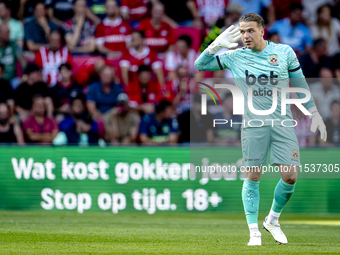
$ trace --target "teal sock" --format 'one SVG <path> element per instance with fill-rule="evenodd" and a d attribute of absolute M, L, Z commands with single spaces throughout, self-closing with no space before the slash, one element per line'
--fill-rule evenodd
<path fill-rule="evenodd" d="M 288 184 L 283 181 L 282 178 L 281 178 L 276 187 L 274 193 L 274 197 L 271 209 L 275 212 L 277 213 L 281 213 L 285 205 L 286 205 L 294 191 L 295 184 Z"/>
<path fill-rule="evenodd" d="M 258 222 L 258 214 L 260 197 L 259 190 L 259 181 L 252 181 L 245 178 L 244 181 L 242 191 L 242 197 L 244 209 L 248 225 L 251 224 L 257 224 Z"/>

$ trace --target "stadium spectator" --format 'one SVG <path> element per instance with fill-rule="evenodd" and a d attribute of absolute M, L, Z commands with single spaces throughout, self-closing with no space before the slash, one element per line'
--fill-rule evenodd
<path fill-rule="evenodd" d="M 335 55 L 332 59 L 332 69 L 334 72 L 334 74 L 339 84 L 340 82 L 340 51 L 339 53 Z"/>
<path fill-rule="evenodd" d="M 67 142 L 66 140 L 64 143 L 69 144 L 77 144 L 81 145 L 98 144 L 99 137 L 98 130 L 98 124 L 92 120 L 91 116 L 87 113 L 85 103 L 85 97 L 81 93 L 73 95 L 73 96 L 70 100 L 70 115 L 66 116 L 64 120 L 60 124 L 60 131 L 65 133 Z"/>
<path fill-rule="evenodd" d="M 39 67 L 35 64 L 29 63 L 25 70 L 26 81 L 20 84 L 20 86 L 14 91 L 15 108 L 21 119 L 25 119 L 30 113 L 32 105 L 32 100 L 35 95 L 39 94 L 43 96 L 45 101 L 47 111 L 47 115 L 52 118 L 53 114 L 53 103 L 51 97 L 50 97 L 48 88 L 46 83 L 42 82 L 41 72 Z"/>
<path fill-rule="evenodd" d="M 225 14 L 226 5 L 228 1 L 224 0 L 209 1 L 205 0 L 196 0 L 196 2 L 198 10 L 198 14 L 200 18 L 204 21 L 204 23 L 210 26 L 215 25 L 216 21 L 221 18 L 224 18 Z"/>
<path fill-rule="evenodd" d="M 154 3 L 162 3 L 164 6 L 165 14 L 163 20 L 170 24 L 171 26 L 175 28 L 179 26 L 193 26 L 201 29 L 202 24 L 195 1 L 191 0 L 174 0 L 170 1 L 166 0 L 158 0 Z"/>
<path fill-rule="evenodd" d="M 61 64 L 59 68 L 59 72 L 61 77 L 60 81 L 54 86 L 50 90 L 50 94 L 52 98 L 54 106 L 55 112 L 59 113 L 61 117 L 70 112 L 70 99 L 76 95 L 82 92 L 82 88 L 76 83 L 72 79 L 72 66 L 66 62 L 65 64 Z M 60 122 L 58 117 L 56 117 L 57 122 Z"/>
<path fill-rule="evenodd" d="M 24 144 L 24 137 L 21 129 L 19 125 L 17 125 L 14 121 L 14 125 L 10 120 L 10 106 L 3 102 L 0 102 L 0 143 L 4 143 L 8 144 L 9 143 L 13 143 Z"/>
<path fill-rule="evenodd" d="M 198 54 L 195 50 L 191 48 L 192 42 L 192 38 L 186 35 L 181 35 L 178 39 L 176 43 L 176 49 L 172 51 L 167 52 L 165 58 L 165 68 L 167 72 L 168 70 L 168 76 L 170 80 L 174 79 L 176 69 L 180 66 L 187 68 L 189 72 L 189 77 L 194 77 L 194 75 L 197 71 L 197 70 L 194 65 L 194 63 L 198 56 Z"/>
<path fill-rule="evenodd" d="M 156 109 L 155 113 L 143 115 L 139 128 L 140 139 L 141 143 L 146 144 L 176 143 L 177 143 L 178 137 L 177 133 L 178 131 L 178 123 L 176 119 L 171 118 L 172 114 L 172 104 L 166 100 L 162 100 L 156 105 Z"/>
<path fill-rule="evenodd" d="M 294 51 L 301 53 L 305 51 L 309 51 L 312 44 L 311 34 L 309 29 L 303 22 L 302 14 L 303 8 L 302 4 L 296 3 L 291 4 L 291 12 L 289 18 L 285 18 L 281 20 L 275 21 L 271 27 L 269 28 L 269 32 L 274 32 L 278 33 L 281 39 L 282 43 L 287 44 L 292 47 Z"/>
<path fill-rule="evenodd" d="M 11 41 L 15 41 L 18 46 L 22 49 L 23 48 L 24 30 L 23 24 L 19 21 L 11 17 L 10 9 L 9 8 L 9 4 L 6 2 L 0 2 L 0 24 L 4 24 L 7 25 L 10 31 L 10 39 Z"/>
<path fill-rule="evenodd" d="M 12 83 L 15 88 L 17 84 L 13 84 L 16 80 L 12 80 L 16 77 L 16 61 L 20 62 L 22 68 L 26 67 L 26 62 L 19 49 L 15 41 L 10 42 L 10 32 L 7 26 L 4 23 L 0 25 L 0 63 L 4 65 L 4 69 L 3 78 L 9 81 Z"/>
<path fill-rule="evenodd" d="M 331 13 L 331 6 L 329 5 L 323 5 L 318 8 L 317 13 L 317 22 L 311 27 L 311 31 L 314 39 L 321 38 L 323 38 L 327 43 L 328 54 L 333 55 L 336 53 L 340 51 L 339 41 L 340 33 L 340 22 L 337 18 L 332 18 Z"/>
<path fill-rule="evenodd" d="M 121 143 L 123 144 L 136 143 L 137 133 L 138 135 L 138 129 L 140 121 L 140 118 L 137 112 L 130 110 L 129 105 L 129 101 L 128 97 L 124 92 L 118 95 L 117 101 L 117 105 L 111 113 L 111 115 L 107 115 L 104 120 L 106 133 L 106 138 L 105 140 L 111 143 Z"/>
<path fill-rule="evenodd" d="M 44 3 L 37 2 L 34 8 L 34 18 L 29 21 L 25 23 L 24 29 L 25 35 L 25 40 L 28 50 L 34 52 L 40 49 L 40 48 L 48 43 L 51 31 L 58 29 L 58 26 L 54 23 L 46 18 L 46 11 Z"/>
<path fill-rule="evenodd" d="M 56 30 L 56 31 L 51 32 L 50 37 L 49 44 L 40 48 L 36 53 L 35 59 L 35 63 L 42 69 L 42 73 L 44 81 L 50 86 L 52 87 L 58 82 L 59 76 L 59 71 L 58 69 L 60 65 L 65 63 L 72 64 L 72 54 L 68 51 L 67 47 L 61 45 L 61 36 L 60 32 Z"/>
<path fill-rule="evenodd" d="M 163 97 L 167 98 L 171 98 L 173 103 L 173 105 L 176 110 L 177 114 L 180 114 L 186 111 L 190 111 L 190 96 L 191 86 L 193 85 L 194 81 L 190 79 L 188 70 L 185 67 L 179 66 L 176 71 L 176 79 L 167 83 L 166 93 L 168 93 Z"/>
<path fill-rule="evenodd" d="M 293 3 L 301 3 L 301 0 L 272 0 L 275 12 L 275 18 L 276 20 L 280 20 L 285 18 L 289 16 L 290 12 L 290 8 Z"/>
<path fill-rule="evenodd" d="M 113 109 L 117 104 L 117 99 L 118 95 L 122 92 L 122 86 L 115 81 L 116 79 L 113 68 L 109 67 L 110 66 L 106 66 L 101 70 L 100 77 L 100 81 L 92 84 L 89 87 L 89 91 L 87 95 L 87 107 L 89 112 L 94 120 L 101 119 L 103 114 L 110 114 L 109 111 Z"/>
<path fill-rule="evenodd" d="M 325 40 L 323 39 L 316 39 L 314 42 L 313 47 L 311 51 L 306 53 L 300 57 L 300 64 L 304 74 L 306 78 L 315 78 L 319 76 L 320 69 L 324 67 L 329 68 L 331 67 L 331 60 L 327 53 L 327 45 Z"/>
<path fill-rule="evenodd" d="M 333 4 L 332 11 L 332 16 L 338 19 L 339 21 L 340 19 L 340 0 L 333 0 L 334 6 Z"/>
<path fill-rule="evenodd" d="M 149 2 L 148 0 L 122 0 L 122 4 L 120 8 L 121 13 L 123 18 L 128 21 L 130 22 L 130 24 L 133 28 L 137 28 L 141 20 L 147 17 L 149 14 L 148 6 Z"/>
<path fill-rule="evenodd" d="M 43 3 L 45 2 L 42 0 L 20 0 L 20 4 L 16 3 L 14 6 L 18 6 L 17 17 L 17 19 L 22 21 L 25 23 L 26 23 L 34 19 L 34 9 L 36 5 L 38 2 Z M 12 12 L 13 14 L 13 5 L 12 7 Z"/>
<path fill-rule="evenodd" d="M 87 11 L 87 14 L 88 16 L 92 14 L 92 15 L 94 14 L 95 18 L 96 16 L 98 20 L 103 20 L 104 19 L 106 15 L 105 6 L 106 0 L 86 0 L 86 3 L 88 7 L 90 12 L 88 13 Z M 97 23 L 99 24 L 100 21 Z"/>
<path fill-rule="evenodd" d="M 45 0 L 45 5 L 47 9 L 47 14 L 50 20 L 56 24 L 60 27 L 61 27 L 66 20 L 70 19 L 74 15 L 73 10 L 73 4 L 75 0 Z"/>
<path fill-rule="evenodd" d="M 23 123 L 23 128 L 27 143 L 52 143 L 53 139 L 57 136 L 59 130 L 57 124 L 54 119 L 49 117 L 45 116 L 45 98 L 40 95 L 35 95 L 32 99 L 32 105 L 31 114 Z"/>
<path fill-rule="evenodd" d="M 186 111 L 178 116 L 179 130 L 179 143 L 190 143 L 188 142 L 197 143 L 214 143 L 215 140 L 212 125 L 213 121 L 213 117 L 208 111 L 206 115 L 201 115 L 201 96 L 197 94 L 194 97 L 194 101 L 193 106 L 190 111 Z"/>
<path fill-rule="evenodd" d="M 304 6 L 303 14 L 304 20 L 305 18 L 305 23 L 309 26 L 316 23 L 317 17 L 317 9 L 321 6 L 327 4 L 333 5 L 334 0 L 312 0 L 314 1 L 306 0 L 301 0 L 302 5 Z"/>
<path fill-rule="evenodd" d="M 19 20 L 18 13 L 19 9 L 22 9 L 23 11 L 24 3 L 21 3 L 29 0 L 6 0 L 5 2 L 7 6 L 7 7 L 10 11 L 10 16 L 15 19 Z"/>
<path fill-rule="evenodd" d="M 236 2 L 232 2 L 227 5 L 226 11 L 224 19 L 224 24 L 225 28 L 227 28 L 232 25 L 237 26 L 242 13 L 243 13 L 244 9 L 240 4 Z"/>
<path fill-rule="evenodd" d="M 240 127 L 241 129 L 241 124 L 236 123 L 242 123 L 242 116 L 238 115 L 233 115 L 233 98 L 231 93 L 228 93 L 225 97 L 223 101 L 223 108 L 222 112 L 219 112 L 214 115 L 214 119 L 221 119 L 229 121 L 225 124 L 216 125 L 214 132 L 215 142 L 221 144 L 231 144 L 240 145 L 241 132 Z"/>
<path fill-rule="evenodd" d="M 153 5 L 151 13 L 151 18 L 147 18 L 141 21 L 139 28 L 140 31 L 144 32 L 146 40 L 146 44 L 150 47 L 150 49 L 158 54 L 157 57 L 163 59 L 165 51 L 172 46 L 175 42 L 175 37 L 173 28 L 171 28 L 169 24 L 163 21 L 162 21 L 164 13 L 164 6 L 158 3 Z M 178 5 L 176 8 L 179 11 Z"/>
<path fill-rule="evenodd" d="M 120 17 L 120 10 L 115 0 L 107 0 L 105 5 L 107 16 L 97 27 L 95 32 L 96 38 L 96 42 L 97 48 L 100 53 L 105 54 L 107 58 L 112 59 L 119 59 L 122 55 L 126 48 L 126 41 L 130 39 L 131 32 L 132 32 L 128 22 L 124 20 Z"/>
<path fill-rule="evenodd" d="M 244 12 L 241 14 L 243 15 L 247 13 L 256 13 L 260 15 L 262 14 L 262 11 L 265 7 L 266 11 L 266 16 L 264 16 L 264 18 L 267 22 L 268 25 L 272 24 L 275 20 L 275 12 L 272 0 L 231 0 L 230 3 L 234 3 L 235 2 L 239 4 L 244 8 Z"/>
<path fill-rule="evenodd" d="M 340 103 L 337 99 L 332 102 L 330 106 L 330 115 L 329 119 L 326 120 L 325 123 L 328 135 L 327 136 L 327 143 L 334 144 L 340 144 Z"/>
<path fill-rule="evenodd" d="M 154 112 L 154 104 L 160 101 L 161 97 L 161 93 L 160 86 L 156 81 L 151 79 L 151 70 L 150 66 L 142 65 L 138 67 L 138 79 L 130 82 L 126 90 L 130 100 L 129 106 L 134 107 L 138 107 L 139 110 L 144 113 L 150 113 Z"/>
<path fill-rule="evenodd" d="M 340 96 L 340 92 L 339 87 L 337 87 L 334 83 L 333 74 L 331 70 L 327 68 L 322 68 L 320 71 L 320 77 L 319 81 L 310 85 L 313 96 L 317 105 L 319 111 L 324 120 L 330 117 L 330 113 L 329 111 L 331 103 L 335 100 L 339 100 Z"/>
<path fill-rule="evenodd" d="M 10 111 L 10 115 L 12 115 L 14 111 L 14 105 L 15 105 L 14 101 L 14 97 L 12 88 L 10 84 L 7 80 L 3 79 L 4 69 L 4 65 L 0 63 L 0 102 L 2 103 L 6 103 L 9 107 Z"/>
<path fill-rule="evenodd" d="M 95 52 L 95 38 L 94 36 L 95 26 L 94 22 L 87 17 L 87 13 L 86 2 L 85 0 L 75 0 L 74 5 L 74 16 L 66 21 L 64 24 L 65 35 L 65 39 L 68 48 L 72 53 L 77 54 L 89 54 Z"/>
<path fill-rule="evenodd" d="M 143 33 L 144 32 L 136 31 L 131 34 L 131 49 L 126 50 L 119 64 L 120 66 L 123 83 L 126 85 L 137 80 L 138 80 L 138 73 L 137 73 L 139 66 L 144 65 L 150 65 L 157 78 L 158 82 L 162 85 L 164 85 L 164 77 L 162 65 L 162 62 L 158 60 L 154 52 L 151 51 L 149 47 L 145 46 L 144 42 Z"/>
<path fill-rule="evenodd" d="M 275 32 L 271 33 L 268 33 L 267 38 L 268 40 L 273 42 L 276 43 L 281 43 L 281 40 L 279 34 Z"/>

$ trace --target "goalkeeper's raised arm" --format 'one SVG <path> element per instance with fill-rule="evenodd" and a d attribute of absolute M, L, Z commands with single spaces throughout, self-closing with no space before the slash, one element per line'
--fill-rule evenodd
<path fill-rule="evenodd" d="M 203 52 L 198 58 L 195 62 L 195 67 L 200 71 L 213 71 L 222 70 L 227 68 L 226 61 L 220 61 L 220 58 L 218 56 L 214 57 L 214 55 L 219 49 L 224 48 L 236 48 L 238 45 L 237 41 L 241 39 L 239 28 L 235 28 L 233 25 L 228 28 L 221 34 L 217 37 L 213 43 L 209 45 L 207 49 L 203 51 Z"/>

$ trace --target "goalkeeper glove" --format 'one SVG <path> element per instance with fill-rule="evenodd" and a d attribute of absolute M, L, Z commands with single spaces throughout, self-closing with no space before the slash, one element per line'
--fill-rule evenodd
<path fill-rule="evenodd" d="M 311 132 L 315 133 L 317 129 L 320 131 L 321 138 L 325 143 L 327 139 L 327 134 L 326 127 L 323 120 L 316 107 L 315 106 L 308 109 L 308 111 L 312 114 L 308 116 L 310 117 L 312 121 L 310 131 L 311 129 Z"/>
<path fill-rule="evenodd" d="M 238 45 L 237 41 L 241 38 L 239 28 L 236 28 L 232 25 L 229 27 L 216 38 L 213 43 L 208 46 L 207 52 L 210 54 L 214 54 L 220 49 L 223 47 L 226 48 L 236 48 Z"/>

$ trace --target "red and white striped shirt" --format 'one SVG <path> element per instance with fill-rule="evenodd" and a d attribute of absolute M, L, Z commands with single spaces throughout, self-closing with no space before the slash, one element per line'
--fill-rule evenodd
<path fill-rule="evenodd" d="M 150 47 L 151 50 L 156 52 L 157 53 L 163 53 L 167 50 L 168 46 L 174 44 L 176 40 L 173 28 L 171 28 L 169 24 L 165 22 L 161 22 L 160 28 L 159 29 L 155 29 L 151 23 L 151 19 L 147 17 L 147 19 L 142 20 L 139 27 L 139 30 L 144 32 L 146 44 Z"/>
<path fill-rule="evenodd" d="M 59 71 L 58 69 L 61 64 L 67 63 L 72 64 L 72 56 L 71 54 L 66 47 L 62 47 L 58 50 L 55 52 L 51 51 L 48 46 L 42 46 L 36 53 L 35 59 L 35 63 L 42 69 L 42 73 L 44 81 L 50 86 L 52 87 L 53 86 L 58 82 L 59 78 Z"/>
<path fill-rule="evenodd" d="M 131 48 L 125 51 L 123 55 L 122 59 L 119 63 L 120 67 L 128 67 L 131 81 L 138 80 L 138 68 L 142 65 L 147 65 L 151 67 L 153 69 L 157 69 L 162 68 L 162 61 L 158 60 L 154 52 L 151 51 L 149 47 L 144 47 L 142 52 L 141 53 L 137 52 L 135 48 Z"/>
<path fill-rule="evenodd" d="M 176 51 L 170 51 L 166 54 L 165 59 L 165 69 L 168 71 L 174 71 L 176 70 L 178 66 L 182 66 L 188 69 L 190 76 L 193 76 L 197 70 L 194 65 L 195 60 L 198 58 L 198 54 L 194 49 L 190 49 L 186 58 L 182 58 L 184 57 Z"/>

